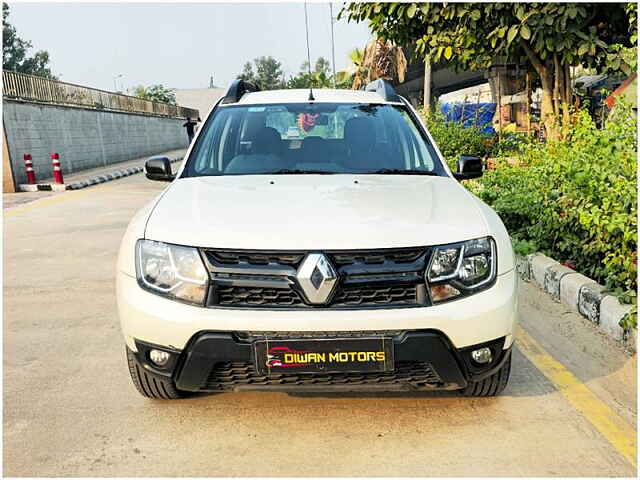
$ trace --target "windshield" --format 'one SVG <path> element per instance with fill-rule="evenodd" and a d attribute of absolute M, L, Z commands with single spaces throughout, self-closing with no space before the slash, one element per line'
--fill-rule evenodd
<path fill-rule="evenodd" d="M 305 104 L 278 104 L 220 107 L 206 123 L 182 175 L 184 176 L 236 175 L 317 173 L 321 174 L 358 173 L 446 175 L 429 140 L 420 130 L 407 110 L 399 105 L 309 103 Z"/>

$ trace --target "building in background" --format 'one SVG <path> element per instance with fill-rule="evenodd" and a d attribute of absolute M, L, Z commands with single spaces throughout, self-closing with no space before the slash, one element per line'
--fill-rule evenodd
<path fill-rule="evenodd" d="M 617 98 L 624 98 L 632 107 L 634 111 L 637 115 L 637 74 L 634 74 L 629 77 L 610 95 L 605 100 L 609 109 L 613 109 Z"/>

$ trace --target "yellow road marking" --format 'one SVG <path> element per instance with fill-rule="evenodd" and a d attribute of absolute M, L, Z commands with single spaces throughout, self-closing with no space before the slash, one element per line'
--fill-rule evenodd
<path fill-rule="evenodd" d="M 560 363 L 556 360 L 535 340 L 522 328 L 518 326 L 517 335 L 519 348 L 524 354 L 555 386 L 574 408 L 578 411 L 604 436 L 611 445 L 635 467 L 637 467 L 636 451 L 637 453 L 636 431 L 616 413 L 592 393 L 585 385 Z"/>
<path fill-rule="evenodd" d="M 23 206 L 11 207 L 3 211 L 3 216 L 6 217 L 11 216 L 42 207 L 60 203 L 65 201 L 83 196 L 89 193 L 93 193 L 97 190 L 104 190 L 114 187 L 107 185 L 98 185 L 100 186 L 86 187 L 82 190 L 68 191 L 62 192 L 55 195 L 32 201 Z"/>

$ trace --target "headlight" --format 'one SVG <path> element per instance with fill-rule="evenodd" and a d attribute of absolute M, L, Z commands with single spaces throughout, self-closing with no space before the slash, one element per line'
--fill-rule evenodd
<path fill-rule="evenodd" d="M 426 276 L 426 282 L 429 287 L 432 300 L 435 303 L 447 300 L 465 294 L 474 293 L 489 286 L 496 278 L 496 258 L 495 243 L 491 236 L 464 242 L 436 247 L 434 249 Z"/>
<path fill-rule="evenodd" d="M 138 240 L 136 247 L 136 271 L 138 281 L 141 287 L 160 295 L 202 305 L 206 294 L 208 279 L 208 275 L 197 249 L 147 240 Z"/>

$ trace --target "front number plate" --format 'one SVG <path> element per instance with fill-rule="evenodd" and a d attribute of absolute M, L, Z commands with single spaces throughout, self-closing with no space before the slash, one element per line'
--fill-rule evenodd
<path fill-rule="evenodd" d="M 393 370 L 394 363 L 393 354 L 393 342 L 391 338 L 378 337 L 374 338 L 318 339 L 262 340 L 254 342 L 256 367 L 259 374 L 264 375 L 283 373 L 318 373 L 341 372 L 376 372 Z"/>

